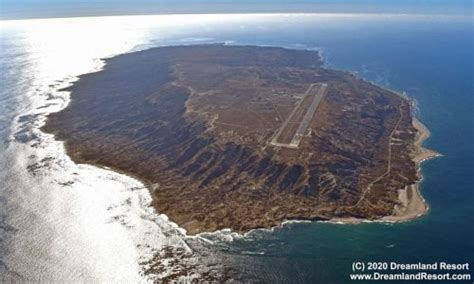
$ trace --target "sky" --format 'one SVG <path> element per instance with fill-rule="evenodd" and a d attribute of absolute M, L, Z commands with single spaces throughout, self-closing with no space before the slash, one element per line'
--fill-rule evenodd
<path fill-rule="evenodd" d="M 206 13 L 287 13 L 293 12 L 322 13 L 405 13 L 428 14 L 454 14 L 473 15 L 473 6 L 474 0 L 0 0 L 0 20 L 15 19 L 90 16 L 126 15 L 159 14 Z"/>

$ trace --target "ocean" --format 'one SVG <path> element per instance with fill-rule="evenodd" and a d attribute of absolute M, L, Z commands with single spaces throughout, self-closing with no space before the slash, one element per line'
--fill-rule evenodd
<path fill-rule="evenodd" d="M 171 273 L 177 264 L 167 261 L 161 274 L 145 274 L 146 262 L 163 247 L 172 247 L 188 252 L 187 264 L 180 265 L 215 263 L 232 269 L 244 279 L 268 282 L 346 283 L 354 261 L 391 261 L 403 263 L 436 262 L 474 263 L 474 143 L 474 28 L 473 17 L 442 15 L 340 14 L 317 14 L 133 16 L 12 21 L 2 21 L 0 39 L 0 222 L 0 276 L 6 280 L 63 282 L 73 280 L 92 282 L 116 281 L 129 282 L 150 281 Z M 423 163 L 421 193 L 431 207 L 427 215 L 407 223 L 367 223 L 351 225 L 310 222 L 292 222 L 271 230 L 255 230 L 243 236 L 224 231 L 189 237 L 173 223 L 150 207 L 150 195 L 139 181 L 107 170 L 73 163 L 65 154 L 62 144 L 38 130 L 47 115 L 66 106 L 69 100 L 68 93 L 58 91 L 74 81 L 78 75 L 98 70 L 102 65 L 100 59 L 127 52 L 158 46 L 217 42 L 240 45 L 258 45 L 320 50 L 329 68 L 347 70 L 385 87 L 406 93 L 417 102 L 417 117 L 431 130 L 431 136 L 423 145 L 443 155 Z M 207 268 L 192 265 L 197 278 Z"/>

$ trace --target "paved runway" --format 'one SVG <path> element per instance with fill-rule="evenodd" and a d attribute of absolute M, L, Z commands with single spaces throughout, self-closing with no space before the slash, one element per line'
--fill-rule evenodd
<path fill-rule="evenodd" d="M 307 129 L 319 105 L 327 90 L 328 84 L 324 83 L 320 84 L 311 84 L 305 95 L 293 110 L 287 119 L 280 128 L 270 143 L 275 146 L 293 148 L 297 148 Z M 311 103 L 309 107 L 305 104 L 312 98 Z M 291 139 L 288 144 L 289 137 Z"/>

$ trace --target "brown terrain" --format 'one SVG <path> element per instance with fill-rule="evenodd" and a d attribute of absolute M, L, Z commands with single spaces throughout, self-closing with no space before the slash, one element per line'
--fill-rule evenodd
<path fill-rule="evenodd" d="M 203 45 L 158 48 L 117 56 L 107 60 L 103 71 L 84 75 L 70 88 L 72 101 L 67 108 L 50 116 L 43 129 L 64 141 L 68 153 L 75 162 L 105 166 L 136 177 L 145 182 L 150 190 L 156 209 L 187 230 L 189 234 L 228 228 L 241 232 L 256 228 L 276 226 L 285 220 L 296 219 L 319 220 L 360 218 L 373 220 L 400 214 L 400 206 L 407 206 L 407 196 L 420 195 L 414 186 L 419 180 L 416 157 L 420 150 L 415 143 L 420 134 L 413 124 L 409 101 L 404 97 L 360 79 L 348 73 L 324 68 L 317 52 L 268 47 Z"/>

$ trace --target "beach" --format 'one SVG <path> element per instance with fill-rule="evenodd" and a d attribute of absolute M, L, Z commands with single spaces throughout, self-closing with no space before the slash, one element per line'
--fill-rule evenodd
<path fill-rule="evenodd" d="M 418 132 L 414 143 L 415 151 L 412 158 L 417 166 L 418 175 L 420 179 L 416 184 L 413 184 L 399 190 L 399 204 L 394 207 L 393 214 L 382 218 L 382 220 L 394 222 L 407 221 L 414 219 L 428 212 L 429 206 L 421 194 L 419 188 L 419 183 L 423 180 L 420 171 L 420 166 L 422 162 L 435 157 L 440 156 L 440 154 L 432 150 L 423 147 L 422 144 L 431 134 L 424 124 L 419 121 L 414 115 L 412 123 Z"/>
<path fill-rule="evenodd" d="M 250 274 L 248 282 L 346 283 L 353 261 L 359 259 L 371 260 L 386 259 L 400 263 L 445 261 L 452 262 L 472 262 L 473 185 L 472 76 L 472 19 L 462 22 L 434 17 L 430 19 L 414 16 L 377 17 L 339 17 L 315 15 L 284 17 L 291 22 L 279 25 L 282 16 L 224 16 L 214 17 L 219 28 L 212 29 L 212 16 L 196 16 L 200 23 L 209 19 L 206 28 L 186 16 L 185 30 L 176 27 L 177 16 L 57 19 L 29 21 L 7 24 L 2 39 L 4 88 L 0 91 L 1 127 L 0 160 L 2 164 L 1 207 L 5 226 L 0 244 L 4 266 L 0 270 L 6 282 L 16 282 L 144 282 L 148 279 L 162 279 L 183 270 L 166 248 L 161 250 L 164 239 L 180 255 L 182 246 L 189 245 L 194 251 L 191 258 L 204 253 L 225 266 Z M 182 229 L 150 205 L 150 194 L 161 187 L 157 184 L 151 186 L 124 176 L 126 172 L 111 168 L 98 169 L 95 165 L 78 165 L 67 156 L 62 143 L 38 130 L 47 114 L 63 108 L 71 102 L 67 92 L 58 92 L 64 83 L 75 82 L 80 75 L 96 71 L 95 66 L 103 66 L 102 58 L 150 47 L 213 42 L 228 42 L 234 44 L 264 45 L 323 50 L 329 68 L 347 71 L 386 89 L 406 90 L 420 105 L 416 115 L 433 133 L 425 145 L 442 153 L 443 157 L 422 163 L 423 180 L 412 186 L 393 188 L 392 204 L 386 214 L 375 218 L 322 221 L 282 221 L 283 226 L 253 230 L 241 235 L 229 229 L 180 238 Z M 410 143 L 412 150 L 407 160 L 424 161 L 436 155 L 420 146 L 430 132 L 422 131 L 418 134 L 419 150 L 413 152 L 414 136 Z M 149 251 L 161 251 L 165 259 L 157 260 L 171 273 L 153 270 Z M 238 32 L 233 28 L 237 22 L 250 28 Z M 205 267 L 201 259 L 197 259 L 196 275 Z M 417 28 L 407 30 L 406 19 L 417 23 Z M 387 221 L 381 218 L 390 214 L 396 201 L 400 201 Z M 258 24 L 265 29 L 252 28 Z M 185 262 L 192 260 L 186 255 Z"/>
<path fill-rule="evenodd" d="M 228 228 L 239 232 L 275 226 L 286 220 L 327 220 L 333 217 L 354 217 L 374 221 L 392 213 L 394 204 L 398 204 L 398 189 L 418 181 L 416 165 L 411 160 L 416 132 L 413 127 L 409 101 L 395 93 L 343 71 L 322 68 L 319 53 L 314 51 L 252 46 L 195 45 L 191 46 L 169 46 L 121 55 L 106 60 L 104 69 L 94 74 L 84 75 L 70 88 L 72 100 L 68 107 L 49 116 L 42 130 L 65 142 L 67 153 L 73 161 L 105 167 L 137 178 L 149 187 L 155 184 L 158 190 L 152 190 L 153 205 L 157 211 L 166 215 L 191 235 Z M 274 115 L 288 115 L 296 99 L 291 95 L 303 92 L 318 82 L 330 82 L 328 99 L 322 101 L 317 114 L 309 116 L 305 129 L 313 119 L 312 132 L 320 134 L 307 136 L 295 150 L 266 146 L 280 125 Z M 253 64 L 257 64 L 260 71 L 276 75 L 264 77 L 256 85 L 250 84 L 255 76 Z M 214 74 L 222 72 L 209 63 L 218 53 L 220 68 L 227 70 L 223 78 L 217 79 Z M 285 82 L 273 79 L 288 66 L 293 68 Z M 207 122 L 212 115 L 219 117 L 219 127 L 207 130 Z M 282 105 L 278 111 L 259 101 Z M 269 85 L 274 87 L 280 95 L 268 94 Z M 402 179 L 388 175 L 393 168 Z M 176 56 L 175 62 L 164 61 L 170 55 Z M 189 89 L 199 90 L 204 96 L 190 93 Z M 156 74 L 152 79 L 139 74 Z M 295 68 L 308 75 L 302 78 Z M 226 64 L 230 60 L 241 67 Z M 386 169 L 379 167 L 380 162 L 385 163 Z M 356 201 L 352 192 L 360 194 Z M 398 141 L 395 147 L 391 141 Z M 190 111 L 184 106 L 192 106 Z"/>
<path fill-rule="evenodd" d="M 399 203 L 395 205 L 392 214 L 373 221 L 400 222 L 409 221 L 417 218 L 427 213 L 430 207 L 420 193 L 419 185 L 423 178 L 420 171 L 421 163 L 428 160 L 442 155 L 434 151 L 423 147 L 423 142 L 430 137 L 430 132 L 426 126 L 413 115 L 412 116 L 412 122 L 413 126 L 417 131 L 416 137 L 413 145 L 415 149 L 412 155 L 412 159 L 416 164 L 419 181 L 414 184 L 409 185 L 402 189 L 398 189 L 398 199 Z M 343 224 L 358 224 L 368 220 L 352 217 L 347 218 L 331 218 L 328 222 Z"/>

